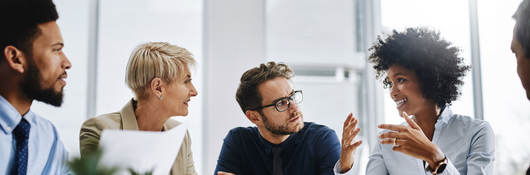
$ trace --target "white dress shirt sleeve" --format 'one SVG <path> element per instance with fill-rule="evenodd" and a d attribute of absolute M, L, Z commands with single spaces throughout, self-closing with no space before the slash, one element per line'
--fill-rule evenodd
<path fill-rule="evenodd" d="M 471 149 L 469 156 L 467 160 L 467 174 L 493 174 L 493 168 L 495 152 L 495 137 L 492 127 L 486 122 L 482 122 L 476 133 L 472 138 L 472 142 Z"/>
<path fill-rule="evenodd" d="M 340 173 L 341 168 L 340 165 L 340 160 L 337 161 L 335 165 L 333 170 L 335 175 L 363 175 L 366 173 L 364 172 L 368 159 L 369 152 L 368 145 L 369 144 L 364 143 L 363 143 L 356 149 L 354 155 L 355 155 L 354 159 L 354 164 L 351 169 L 346 172 L 342 173 Z"/>
<path fill-rule="evenodd" d="M 381 144 L 379 139 L 378 138 L 377 144 L 374 148 L 374 152 L 370 155 L 368 163 L 366 169 L 366 174 L 369 175 L 385 175 L 389 174 L 389 173 L 384 162 L 382 151 L 382 144 Z"/>

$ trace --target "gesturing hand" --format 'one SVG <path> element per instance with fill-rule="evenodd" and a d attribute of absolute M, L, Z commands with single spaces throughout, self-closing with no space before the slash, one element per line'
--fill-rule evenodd
<path fill-rule="evenodd" d="M 425 160 L 432 167 L 434 167 L 436 163 L 444 159 L 444 155 L 437 146 L 430 141 L 424 134 L 420 127 L 403 111 L 402 116 L 406 121 L 410 127 L 405 126 L 401 125 L 383 124 L 379 125 L 378 128 L 392 130 L 391 132 L 384 133 L 379 136 L 382 144 L 395 144 L 392 148 L 393 151 L 401 152 L 419 159 Z"/>
<path fill-rule="evenodd" d="M 218 171 L 217 175 L 235 175 L 232 173 L 225 172 L 219 171 Z"/>
<path fill-rule="evenodd" d="M 362 143 L 362 139 L 355 142 L 353 142 L 355 138 L 360 131 L 360 128 L 357 128 L 358 120 L 350 113 L 344 123 L 343 128 L 342 139 L 341 143 L 342 147 L 339 161 L 341 168 L 341 173 L 343 173 L 350 170 L 353 165 L 354 161 L 354 154 L 353 156 L 355 149 Z"/>

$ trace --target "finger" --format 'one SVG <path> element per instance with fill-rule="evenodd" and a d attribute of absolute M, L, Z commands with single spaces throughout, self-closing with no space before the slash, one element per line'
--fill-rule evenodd
<path fill-rule="evenodd" d="M 346 127 L 350 122 L 352 119 L 352 113 L 350 113 L 347 117 L 345 121 L 344 120 L 343 128 L 347 128 Z"/>
<path fill-rule="evenodd" d="M 349 127 L 348 125 L 348 130 L 355 130 L 357 127 L 358 121 L 354 116 L 352 120 L 352 122 L 351 120 Z"/>
<path fill-rule="evenodd" d="M 345 127 L 343 130 L 343 137 L 346 137 L 348 133 L 349 135 L 356 127 L 358 123 L 358 120 L 356 118 L 352 117 L 352 121 L 351 119 L 350 121 Z"/>
<path fill-rule="evenodd" d="M 387 132 L 382 134 L 378 137 L 381 139 L 388 138 L 403 138 L 403 135 L 397 132 Z"/>
<path fill-rule="evenodd" d="M 344 123 L 343 130 L 343 137 L 345 137 L 347 133 L 349 133 L 350 132 L 351 124 L 352 123 L 354 119 L 351 113 L 350 113 L 346 119 Z"/>
<path fill-rule="evenodd" d="M 353 139 L 353 138 L 352 136 L 354 131 L 349 131 L 346 133 L 347 134 L 343 136 L 344 143 L 346 144 L 350 144 Z"/>
<path fill-rule="evenodd" d="M 415 156 L 415 153 L 411 152 L 412 148 L 411 148 L 407 145 L 394 145 L 392 148 L 393 151 L 400 152 L 407 155 L 412 156 L 416 157 Z"/>
<path fill-rule="evenodd" d="M 393 138 L 391 139 L 385 139 L 381 140 L 381 144 L 394 144 L 395 143 Z"/>
<path fill-rule="evenodd" d="M 356 128 L 358 129 L 354 130 L 345 137 L 345 142 L 343 142 L 349 145 L 353 143 L 351 143 L 358 134 L 360 132 L 360 128 Z"/>
<path fill-rule="evenodd" d="M 232 173 L 225 172 L 219 171 L 218 171 L 217 175 L 235 175 Z"/>
<path fill-rule="evenodd" d="M 407 141 L 406 139 L 402 139 L 400 138 L 395 140 L 395 145 L 404 145 L 408 142 Z"/>
<path fill-rule="evenodd" d="M 401 131 L 406 130 L 406 126 L 401 125 L 385 124 L 382 124 L 378 125 L 378 128 L 391 130 L 396 131 Z"/>
<path fill-rule="evenodd" d="M 346 128 L 350 129 L 355 127 L 358 122 L 357 118 L 355 118 L 351 113 L 350 115 L 351 119 L 346 127 Z"/>
<path fill-rule="evenodd" d="M 354 143 L 346 147 L 347 150 L 353 150 L 360 146 L 362 144 L 362 140 L 359 140 Z"/>
<path fill-rule="evenodd" d="M 402 118 L 406 118 L 404 117 L 408 116 L 408 113 L 404 111 L 400 114 Z"/>
<path fill-rule="evenodd" d="M 404 118 L 411 128 L 417 129 L 421 129 L 409 116 L 406 112 L 401 113 L 403 114 L 403 118 Z"/>
<path fill-rule="evenodd" d="M 400 152 L 404 153 L 405 151 L 405 147 L 402 145 L 397 145 L 399 144 L 395 145 L 392 147 L 393 152 L 394 151 Z"/>
<path fill-rule="evenodd" d="M 361 133 L 361 128 L 357 128 L 357 129 L 353 131 L 349 138 L 351 140 L 348 142 L 347 143 L 353 144 L 351 143 L 353 139 L 355 139 L 359 133 L 360 131 Z"/>

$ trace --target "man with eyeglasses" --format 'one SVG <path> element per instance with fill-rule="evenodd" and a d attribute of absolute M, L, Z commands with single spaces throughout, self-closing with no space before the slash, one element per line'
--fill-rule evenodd
<path fill-rule="evenodd" d="M 255 175 L 266 174 L 280 175 L 307 174 L 338 174 L 350 170 L 353 164 L 353 153 L 362 141 L 354 141 L 355 136 L 359 133 L 360 129 L 356 127 L 359 121 L 350 114 L 344 123 L 342 146 L 335 132 L 328 127 L 310 122 L 304 122 L 299 106 L 303 99 L 303 94 L 301 90 L 293 90 L 290 80 L 294 73 L 287 65 L 268 62 L 245 72 L 242 76 L 236 94 L 236 99 L 245 115 L 257 127 L 240 127 L 232 129 L 225 138 L 215 171 L 215 175 L 232 174 L 251 174 Z"/>

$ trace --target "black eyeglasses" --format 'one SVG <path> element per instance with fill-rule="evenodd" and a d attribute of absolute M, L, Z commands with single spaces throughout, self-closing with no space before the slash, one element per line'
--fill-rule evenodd
<path fill-rule="evenodd" d="M 302 102 L 303 98 L 303 94 L 301 90 L 296 90 L 298 91 L 294 91 L 290 96 L 277 99 L 270 104 L 258 107 L 253 110 L 255 110 L 264 108 L 272 106 L 274 106 L 277 111 L 279 112 L 283 112 L 287 110 L 290 107 L 291 101 L 295 103 L 295 104 L 299 104 Z"/>

